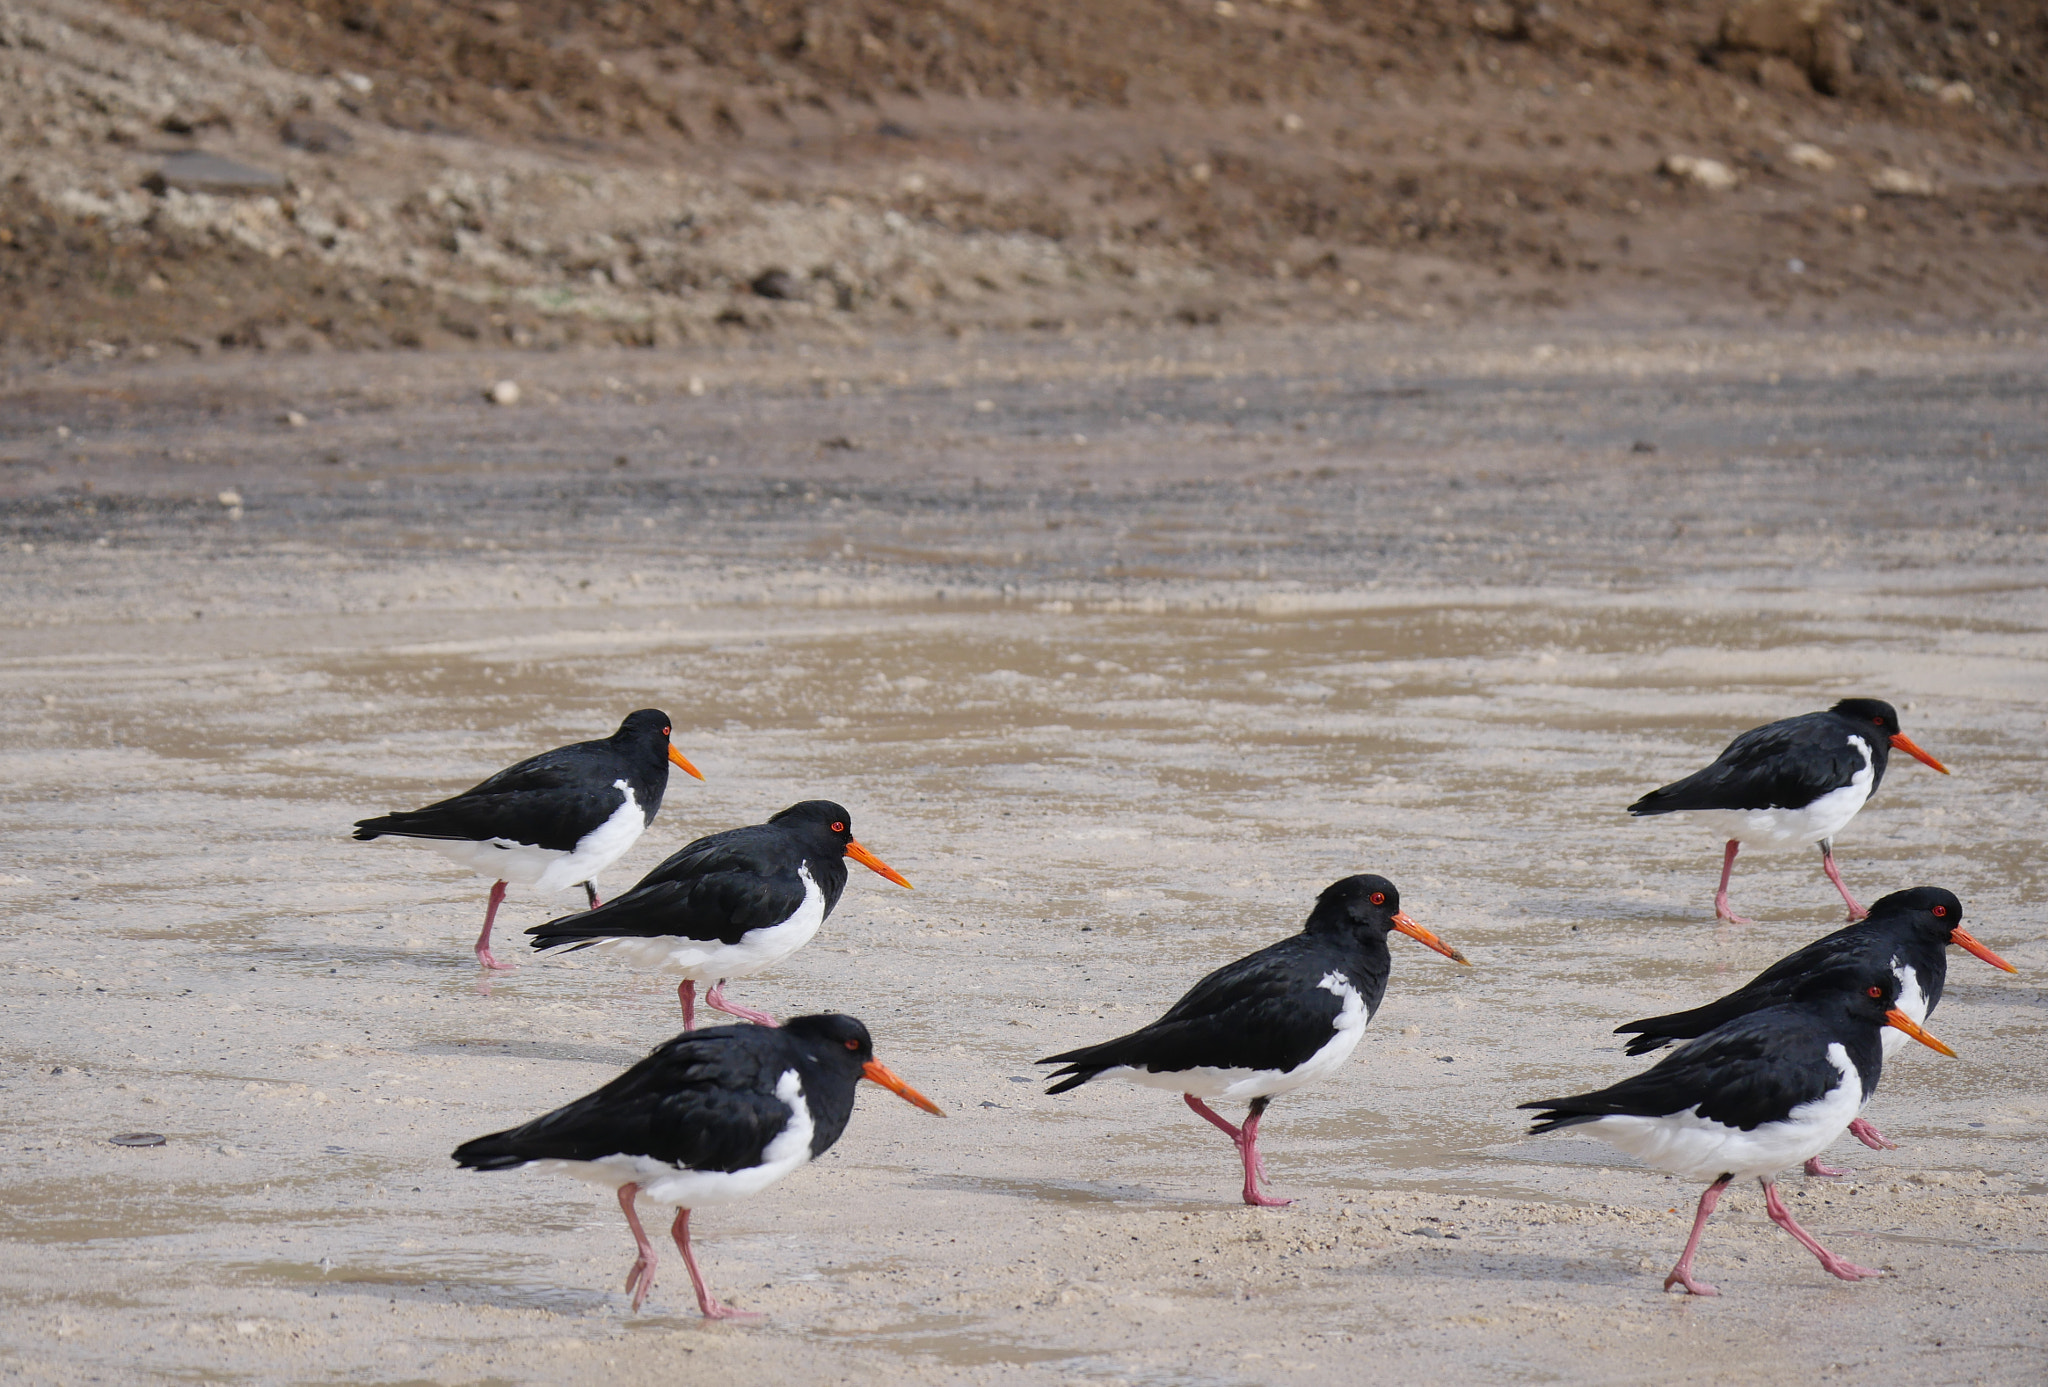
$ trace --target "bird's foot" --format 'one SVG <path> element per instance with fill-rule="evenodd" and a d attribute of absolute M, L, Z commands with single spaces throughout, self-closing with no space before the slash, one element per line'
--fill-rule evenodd
<path fill-rule="evenodd" d="M 624 1287 L 631 1296 L 631 1307 L 634 1312 L 639 1311 L 654 1282 L 654 1264 L 651 1259 L 643 1256 L 637 1258 L 629 1271 Z"/>
<path fill-rule="evenodd" d="M 1804 1170 L 1808 1176 L 1823 1178 L 1844 1178 L 1856 1174 L 1852 1168 L 1837 1168 L 1828 1166 L 1822 1163 L 1819 1156 L 1809 1158 L 1805 1163 Z"/>
<path fill-rule="evenodd" d="M 516 965 L 498 961 L 488 947 L 479 945 L 475 950 L 479 965 L 483 968 L 490 971 L 512 971 L 516 969 Z"/>
<path fill-rule="evenodd" d="M 728 1306 L 714 1297 L 700 1297 L 700 1310 L 704 1318 L 711 1320 L 751 1320 L 765 1318 L 760 1312 L 748 1312 Z"/>
<path fill-rule="evenodd" d="M 1710 1284 L 1697 1281 L 1692 1277 L 1690 1268 L 1682 1264 L 1673 1269 L 1663 1282 L 1663 1290 L 1668 1291 L 1674 1285 L 1682 1285 L 1687 1293 L 1699 1296 L 1718 1296 L 1718 1290 Z"/>
<path fill-rule="evenodd" d="M 1846 1281 L 1857 1281 L 1878 1277 L 1885 1274 L 1883 1270 L 1858 1266 L 1832 1254 L 1824 1252 L 1818 1255 L 1822 1265 L 1830 1274 Z"/>
<path fill-rule="evenodd" d="M 1243 1201 L 1246 1205 L 1256 1207 L 1285 1207 L 1293 1204 L 1293 1200 L 1268 1196 L 1248 1185 L 1242 1192 Z"/>
<path fill-rule="evenodd" d="M 770 1014 L 730 1002 L 723 995 L 721 982 L 706 993 L 704 999 L 706 1006 L 750 1023 L 771 1028 L 779 1028 L 779 1022 Z"/>
<path fill-rule="evenodd" d="M 1752 924 L 1757 922 L 1752 918 L 1740 916 L 1734 913 L 1731 907 L 1724 901 L 1717 901 L 1715 913 L 1718 920 L 1733 924 Z"/>
<path fill-rule="evenodd" d="M 1855 906 L 1846 911 L 1846 922 L 1851 923 L 1856 923 L 1869 918 L 1870 911 L 1859 906 Z"/>
<path fill-rule="evenodd" d="M 1897 1144 L 1884 1137 L 1874 1126 L 1863 1119 L 1859 1118 L 1852 1121 L 1848 1129 L 1851 1134 L 1868 1147 L 1875 1150 L 1897 1149 Z"/>

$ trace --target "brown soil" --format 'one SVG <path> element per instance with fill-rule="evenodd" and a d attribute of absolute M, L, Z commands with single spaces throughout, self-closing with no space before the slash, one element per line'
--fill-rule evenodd
<path fill-rule="evenodd" d="M 656 3 L 423 5 L 394 0 L 259 0 L 234 8 L 176 0 L 33 0 L 0 35 L 1 153 L 0 343 L 20 352 L 622 342 L 644 345 L 772 328 L 815 336 L 900 328 L 1325 319 L 1746 319 L 1973 322 L 2038 318 L 2048 292 L 2048 12 L 2025 0 L 1954 6 L 1849 0 L 1812 40 L 1828 53 L 1730 46 L 1721 0 L 1478 6 L 1345 0 L 1272 6 L 1127 0 L 1092 5 Z M 291 190 L 279 198 L 161 198 L 136 190 L 166 149 L 201 147 L 286 173 Z M 1672 154 L 1718 159 L 1740 182 L 1715 192 L 1660 172 Z M 290 120 L 317 121 L 340 138 L 315 151 L 281 142 Z M 1879 196 L 1888 169 L 1921 192 Z"/>

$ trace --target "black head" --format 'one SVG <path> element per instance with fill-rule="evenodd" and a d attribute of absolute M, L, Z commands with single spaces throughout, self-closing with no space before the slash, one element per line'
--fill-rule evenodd
<path fill-rule="evenodd" d="M 775 814 L 768 822 L 795 832 L 805 841 L 843 857 L 849 857 L 898 885 L 911 889 L 911 884 L 855 840 L 852 833 L 850 815 L 843 807 L 831 801 L 812 800 L 798 803 Z"/>
<path fill-rule="evenodd" d="M 1955 1053 L 1896 1008 L 1901 982 L 1888 963 L 1864 962 L 1845 962 L 1816 972 L 1801 980 L 1791 994 L 1791 1002 L 1877 1029 L 1888 1025 L 1946 1055 Z"/>
<path fill-rule="evenodd" d="M 2017 973 L 2016 969 L 1962 928 L 1963 908 L 1959 899 L 1950 891 L 1937 887 L 1918 887 L 1889 894 L 1872 904 L 1869 918 L 1871 926 L 1899 928 L 1920 938 L 1943 945 L 1954 944 L 2002 971 Z"/>
<path fill-rule="evenodd" d="M 1896 710 L 1888 702 L 1872 699 L 1852 698 L 1838 701 L 1829 711 L 1835 715 L 1871 729 L 1887 741 L 1901 731 Z"/>
<path fill-rule="evenodd" d="M 668 715 L 663 711 L 652 708 L 639 710 L 629 714 L 622 722 L 616 735 L 621 739 L 667 741 L 671 736 L 672 724 Z"/>
<path fill-rule="evenodd" d="M 1368 932 L 1382 940 L 1389 931 L 1399 931 L 1462 964 L 1467 962 L 1463 955 L 1401 912 L 1399 891 L 1387 878 L 1371 874 L 1360 874 L 1334 882 L 1322 892 L 1305 928 L 1309 930 L 1354 930 Z"/>
<path fill-rule="evenodd" d="M 791 1036 L 802 1040 L 828 1068 L 848 1070 L 857 1075 L 874 1056 L 871 1036 L 864 1024 L 852 1017 L 842 1014 L 817 1014 L 791 1018 L 783 1023 L 783 1030 Z"/>

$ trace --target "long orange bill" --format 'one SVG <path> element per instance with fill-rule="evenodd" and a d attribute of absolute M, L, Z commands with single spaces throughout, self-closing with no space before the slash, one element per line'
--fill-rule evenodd
<path fill-rule="evenodd" d="M 1469 966 L 1469 960 L 1458 950 L 1448 944 L 1432 932 L 1414 921 L 1403 912 L 1397 912 L 1392 922 L 1395 929 L 1458 963 Z"/>
<path fill-rule="evenodd" d="M 701 781 L 705 779 L 702 773 L 671 744 L 667 754 L 669 762 Z"/>
<path fill-rule="evenodd" d="M 1893 748 L 1904 751 L 1926 765 L 1940 773 L 1947 775 L 1951 773 L 1943 764 L 1914 743 L 1902 733 L 1892 734 L 1888 741 Z"/>
<path fill-rule="evenodd" d="M 854 840 L 848 840 L 845 851 L 847 856 L 887 879 L 907 889 L 914 889 L 911 883 Z"/>
<path fill-rule="evenodd" d="M 2010 973 L 2017 973 L 2018 970 L 1958 926 L 1952 932 L 1949 942 L 1961 947 L 1990 965 Z"/>
<path fill-rule="evenodd" d="M 1886 1023 L 1923 1044 L 1947 1056 L 1956 1057 L 1956 1052 L 1916 1024 L 1900 1010 L 1894 1009 L 1887 1012 Z"/>
<path fill-rule="evenodd" d="M 869 1060 L 863 1068 L 863 1077 L 890 1090 L 914 1105 L 930 1113 L 943 1117 L 948 1114 L 926 1097 L 909 1086 L 896 1074 L 877 1060 Z"/>

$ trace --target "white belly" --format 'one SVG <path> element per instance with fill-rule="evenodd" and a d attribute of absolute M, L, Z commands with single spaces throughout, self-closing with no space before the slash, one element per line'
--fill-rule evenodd
<path fill-rule="evenodd" d="M 1342 1008 L 1334 1021 L 1332 1037 L 1304 1062 L 1289 1071 L 1200 1067 L 1159 1073 L 1124 1065 L 1105 1070 L 1097 1077 L 1119 1079 L 1136 1084 L 1218 1100 L 1247 1100 L 1287 1093 L 1331 1075 L 1344 1064 L 1361 1038 L 1368 1019 L 1361 996 L 1342 975 L 1332 971 L 1317 984 L 1342 999 Z"/>
<path fill-rule="evenodd" d="M 748 976 L 770 967 L 803 946 L 817 933 L 826 915 L 825 896 L 803 865 L 798 871 L 805 888 L 804 900 L 795 912 L 779 924 L 750 932 L 735 944 L 667 936 L 607 938 L 591 946 L 592 951 L 618 957 L 638 967 L 676 972 L 701 983 Z"/>
<path fill-rule="evenodd" d="M 1864 1097 L 1862 1085 L 1844 1047 L 1838 1043 L 1828 1046 L 1827 1056 L 1841 1075 L 1841 1082 L 1824 1096 L 1793 1109 L 1785 1120 L 1765 1123 L 1748 1132 L 1698 1116 L 1697 1109 L 1664 1117 L 1608 1116 L 1578 1128 L 1653 1166 L 1684 1177 L 1711 1181 L 1725 1174 L 1738 1178 L 1769 1178 L 1825 1151 L 1860 1113 Z"/>
<path fill-rule="evenodd" d="M 584 836 L 572 851 L 551 850 L 502 838 L 480 841 L 419 840 L 481 876 L 527 886 L 544 893 L 564 890 L 591 880 L 625 854 L 646 829 L 646 818 L 628 782 L 622 779 L 614 783 L 624 794 L 624 802 L 605 822 Z"/>
<path fill-rule="evenodd" d="M 1847 785 L 1824 794 L 1802 808 L 1779 808 L 1740 810 L 1689 810 L 1723 841 L 1734 839 L 1751 846 L 1766 847 L 1806 846 L 1832 839 L 1860 810 L 1870 797 L 1873 767 L 1869 745 L 1861 737 L 1851 735 L 1849 740 L 1863 755 L 1864 764 Z"/>
<path fill-rule="evenodd" d="M 1928 1014 L 1927 998 L 1918 980 L 1916 970 L 1895 960 L 1892 968 L 1900 981 L 1900 991 L 1896 1004 L 1897 1008 L 1918 1025 L 1924 1025 Z M 1884 1059 L 1889 1062 L 1896 1053 L 1911 1042 L 1911 1037 L 1894 1027 L 1887 1025 L 1880 1030 L 1880 1040 Z"/>
<path fill-rule="evenodd" d="M 685 1170 L 647 1156 L 614 1155 L 593 1161 L 547 1160 L 533 1163 L 538 1168 L 561 1172 L 614 1190 L 627 1183 L 638 1183 L 644 1196 L 656 1202 L 683 1208 L 695 1208 L 737 1201 L 762 1191 L 810 1160 L 814 1126 L 795 1069 L 783 1073 L 774 1094 L 790 1108 L 790 1123 L 769 1143 L 756 1166 L 732 1173 Z"/>

